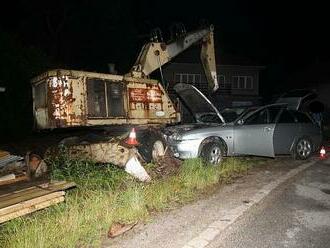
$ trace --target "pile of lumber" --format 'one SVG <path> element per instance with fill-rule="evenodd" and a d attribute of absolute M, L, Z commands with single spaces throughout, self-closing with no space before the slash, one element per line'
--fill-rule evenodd
<path fill-rule="evenodd" d="M 63 181 L 55 181 L 53 182 L 48 182 L 27 187 L 20 188 L 9 192 L 2 192 L 0 195 L 0 223 L 31 213 L 36 211 L 50 206 L 64 201 L 65 192 L 64 190 L 75 187 L 75 183 Z"/>
<path fill-rule="evenodd" d="M 28 181 L 29 179 L 29 178 L 26 174 L 20 173 L 22 174 L 18 174 L 10 173 L 12 174 L 8 174 L 4 176 L 1 176 L 0 179 L 0 186 L 4 185 L 11 184 L 22 181 Z"/>
<path fill-rule="evenodd" d="M 0 186 L 3 185 L 14 183 L 21 181 L 25 181 L 29 180 L 29 178 L 26 172 L 27 172 L 27 168 L 24 157 L 13 155 L 6 151 L 0 150 Z"/>

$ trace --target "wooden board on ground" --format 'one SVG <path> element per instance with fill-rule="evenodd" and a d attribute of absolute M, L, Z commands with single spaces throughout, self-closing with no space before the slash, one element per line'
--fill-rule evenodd
<path fill-rule="evenodd" d="M 51 181 L 47 178 L 39 178 L 41 179 L 23 181 L 19 181 L 11 184 L 1 185 L 0 186 L 0 196 L 3 195 L 16 191 L 30 187 L 39 185 Z"/>
<path fill-rule="evenodd" d="M 30 207 L 38 203 L 48 201 L 54 198 L 60 197 L 65 195 L 65 192 L 63 191 L 57 191 L 59 192 L 50 193 L 50 194 L 39 197 L 34 198 L 30 200 L 29 200 L 16 204 L 3 208 L 0 209 L 0 217 L 7 214 L 17 211 L 18 211 L 25 208 Z"/>
<path fill-rule="evenodd" d="M 23 215 L 31 213 L 40 209 L 48 207 L 51 205 L 64 201 L 65 190 L 76 186 L 74 182 L 58 181 L 54 181 L 50 182 L 48 181 L 34 185 L 29 183 L 25 184 L 25 187 L 11 187 L 11 190 L 5 191 L 1 194 L 0 190 L 0 223 L 4 222 Z"/>
<path fill-rule="evenodd" d="M 2 223 L 15 218 L 31 213 L 36 211 L 50 206 L 64 201 L 64 196 L 60 196 L 44 202 L 38 203 L 27 208 L 25 208 L 15 212 L 2 216 L 0 216 L 0 223 Z"/>
<path fill-rule="evenodd" d="M 5 181 L 0 181 L 0 186 L 5 185 L 16 183 L 22 181 L 27 181 L 29 179 L 28 176 L 24 175 L 23 176 L 19 176 L 14 179 L 9 180 Z"/>
<path fill-rule="evenodd" d="M 39 185 L 23 190 L 16 191 L 2 196 L 0 194 L 0 209 L 19 203 L 28 200 L 45 195 L 49 194 L 53 192 L 64 190 L 75 186 L 75 184 L 70 182 L 62 181 L 58 182 L 57 182 Z"/>

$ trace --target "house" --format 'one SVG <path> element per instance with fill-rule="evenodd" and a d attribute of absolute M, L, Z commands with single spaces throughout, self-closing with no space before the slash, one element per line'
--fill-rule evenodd
<path fill-rule="evenodd" d="M 216 106 L 220 109 L 227 108 L 225 107 L 254 105 L 258 104 L 260 100 L 259 93 L 259 72 L 266 67 L 262 66 L 254 65 L 247 65 L 246 63 L 236 64 L 231 63 L 218 65 L 217 69 L 219 88 L 216 92 L 209 92 L 205 75 L 201 63 L 196 61 L 197 62 L 174 62 L 163 68 L 163 75 L 165 82 L 168 82 L 168 91 L 171 96 L 174 96 L 173 86 L 177 83 L 187 83 L 192 84 L 200 90 L 211 99 Z"/>

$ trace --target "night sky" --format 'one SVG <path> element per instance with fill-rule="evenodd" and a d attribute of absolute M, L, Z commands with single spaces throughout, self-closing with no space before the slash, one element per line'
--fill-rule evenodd
<path fill-rule="evenodd" d="M 168 33 L 168 27 L 175 22 L 181 22 L 185 24 L 188 30 L 197 26 L 203 19 L 215 25 L 215 31 L 217 50 L 220 54 L 231 55 L 246 57 L 264 65 L 273 64 L 285 65 L 285 69 L 294 70 L 316 60 L 327 60 L 329 56 L 327 52 L 329 40 L 327 34 L 329 21 L 325 7 L 315 1 L 288 3 L 293 1 L 246 1 L 242 0 L 222 1 L 203 1 L 131 1 L 123 0 L 101 1 L 70 1 L 60 0 L 55 2 L 47 1 L 33 1 L 23 0 L 19 1 L 11 1 L 8 7 L 2 7 L 0 31 L 24 48 L 37 50 L 46 57 L 52 67 L 62 66 L 73 68 L 79 68 L 102 71 L 107 69 L 106 64 L 110 62 L 116 63 L 119 71 L 125 73 L 133 63 L 141 46 L 148 38 L 151 28 L 160 27 L 163 31 L 165 38 Z"/>
<path fill-rule="evenodd" d="M 254 0 L 184 1 L 151 1 L 147 0 L 135 1 L 122 0 L 94 1 L 89 0 L 73 1 L 58 0 L 54 1 L 36 1 L 20 0 L 1 5 L 0 26 L 0 86 L 6 86 L 8 90 L 6 97 L 0 96 L 0 111 L 11 112 L 5 117 L 0 118 L 6 122 L 13 120 L 19 115 L 27 119 L 31 117 L 30 108 L 31 101 L 29 79 L 35 75 L 50 68 L 69 68 L 103 72 L 107 72 L 107 63 L 115 63 L 119 73 L 126 73 L 134 62 L 141 47 L 148 39 L 150 30 L 157 27 L 161 28 L 165 41 L 169 34 L 168 29 L 171 24 L 178 22 L 184 23 L 187 30 L 195 29 L 202 20 L 215 25 L 216 50 L 219 56 L 234 56 L 247 58 L 255 64 L 267 66 L 262 78 L 261 95 L 267 97 L 293 87 L 306 86 L 292 79 L 301 72 L 321 65 L 326 68 L 330 64 L 328 31 L 330 23 L 326 6 L 316 1 L 258 1 Z"/>

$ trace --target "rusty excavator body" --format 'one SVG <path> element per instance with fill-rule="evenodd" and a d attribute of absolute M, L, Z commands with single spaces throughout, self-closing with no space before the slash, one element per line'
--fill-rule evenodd
<path fill-rule="evenodd" d="M 61 129 L 72 130 L 84 128 L 88 130 L 102 130 L 102 135 L 87 135 L 64 138 L 60 143 L 66 145 L 71 153 L 83 155 L 102 163 L 111 163 L 123 168 L 141 180 L 146 181 L 151 179 L 140 164 L 141 158 L 148 163 L 165 155 L 166 145 L 159 132 L 160 127 L 170 124 L 180 123 L 180 114 L 176 109 L 172 101 L 168 95 L 162 82 L 150 78 L 150 74 L 158 69 L 161 71 L 162 66 L 169 62 L 175 57 L 196 43 L 202 43 L 201 59 L 210 89 L 214 91 L 218 89 L 213 34 L 213 26 L 209 26 L 187 33 L 183 29 L 168 42 L 163 42 L 156 33 L 149 42 L 143 46 L 132 69 L 125 75 L 108 74 L 82 71 L 57 69 L 48 71 L 32 79 L 33 107 L 35 126 L 36 130 L 46 130 Z"/>

